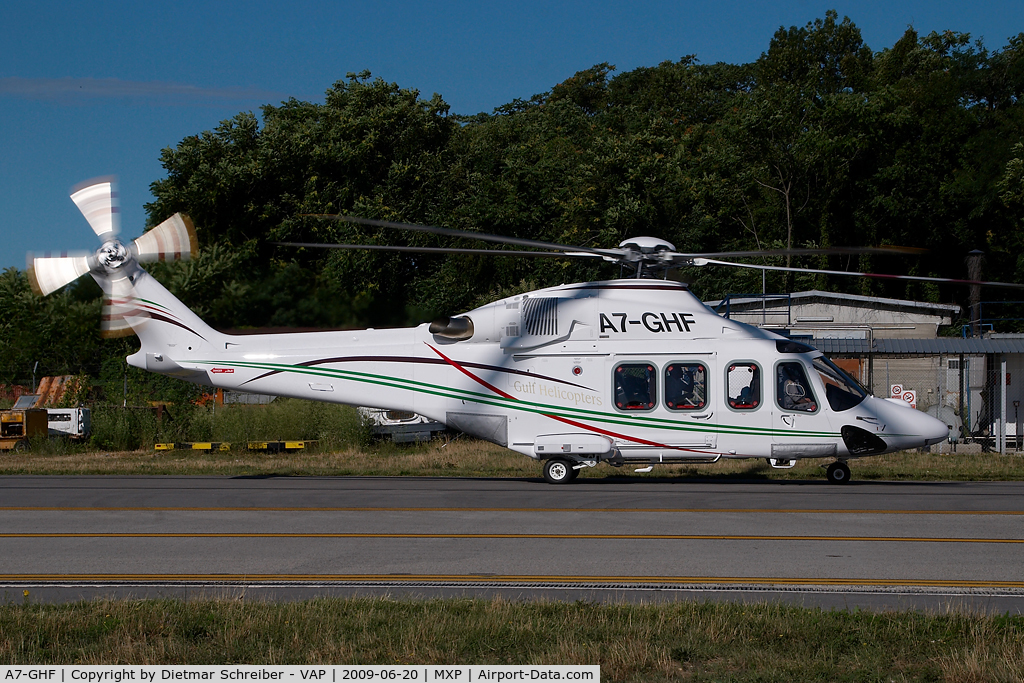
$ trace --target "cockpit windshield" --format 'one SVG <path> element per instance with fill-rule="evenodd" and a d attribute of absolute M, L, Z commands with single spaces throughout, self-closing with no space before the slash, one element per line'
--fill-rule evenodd
<path fill-rule="evenodd" d="M 859 404 L 868 395 L 868 391 L 824 356 L 820 356 L 812 360 L 813 366 L 818 373 L 825 388 L 826 398 L 832 410 L 838 412 L 847 410 Z"/>

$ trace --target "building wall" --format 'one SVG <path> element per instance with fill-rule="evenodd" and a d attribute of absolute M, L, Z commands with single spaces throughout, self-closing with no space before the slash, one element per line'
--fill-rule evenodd
<path fill-rule="evenodd" d="M 854 301 L 845 304 L 840 301 L 816 300 L 803 301 L 795 300 L 790 308 L 785 301 L 768 299 L 763 310 L 759 302 L 731 306 L 728 315 L 732 319 L 758 326 L 783 327 L 793 330 L 806 331 L 816 338 L 864 338 L 872 333 L 875 338 L 931 338 L 936 336 L 940 325 L 948 325 L 951 321 L 950 316 L 939 313 L 931 313 L 923 308 L 896 309 L 890 306 L 872 306 L 865 302 Z"/>

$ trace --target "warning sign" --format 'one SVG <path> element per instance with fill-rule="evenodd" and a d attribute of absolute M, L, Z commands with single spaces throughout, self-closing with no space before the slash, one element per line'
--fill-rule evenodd
<path fill-rule="evenodd" d="M 898 384 L 892 384 L 890 398 L 902 400 L 912 407 L 916 409 L 917 398 L 917 394 L 915 390 L 905 388 L 904 385 Z"/>

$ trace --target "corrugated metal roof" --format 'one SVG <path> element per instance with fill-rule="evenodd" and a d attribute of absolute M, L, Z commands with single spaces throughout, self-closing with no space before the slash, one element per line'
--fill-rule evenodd
<path fill-rule="evenodd" d="M 863 354 L 872 353 L 906 355 L 954 355 L 963 354 L 968 355 L 1024 353 L 1024 339 L 1000 339 L 944 337 L 940 338 L 896 339 L 815 339 L 808 342 L 826 354 Z"/>

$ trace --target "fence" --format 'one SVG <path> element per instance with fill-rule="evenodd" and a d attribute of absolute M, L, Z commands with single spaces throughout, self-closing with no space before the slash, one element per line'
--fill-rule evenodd
<path fill-rule="evenodd" d="M 1007 388 L 1005 424 L 1006 449 L 1022 450 L 1024 411 L 1020 410 L 1020 379 L 1024 379 L 1024 368 L 1016 355 L 903 355 L 871 354 L 864 356 L 833 357 L 834 361 L 877 396 L 899 398 L 950 426 L 955 445 L 978 443 L 983 451 L 998 448 L 996 439 L 1001 421 L 1002 387 L 1000 381 L 1002 362 L 1007 361 Z M 1017 386 L 1011 382 L 1015 374 L 1018 378 Z"/>

